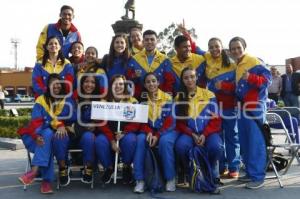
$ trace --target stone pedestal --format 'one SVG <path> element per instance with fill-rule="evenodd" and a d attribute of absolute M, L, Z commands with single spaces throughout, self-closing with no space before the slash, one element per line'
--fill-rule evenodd
<path fill-rule="evenodd" d="M 112 27 L 113 29 L 115 34 L 120 33 L 124 33 L 129 34 L 129 31 L 133 28 L 138 28 L 142 30 L 143 27 L 144 26 L 137 21 L 132 19 L 126 19 L 117 21 L 113 24 L 112 23 Z"/>

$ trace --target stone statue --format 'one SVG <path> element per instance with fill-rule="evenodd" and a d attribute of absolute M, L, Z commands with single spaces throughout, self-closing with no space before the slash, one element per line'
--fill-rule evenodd
<path fill-rule="evenodd" d="M 129 11 L 133 12 L 132 13 L 132 18 L 130 18 L 134 20 L 135 18 L 135 7 L 134 3 L 135 5 L 134 1 L 136 0 L 127 0 L 127 1 L 124 8 L 125 8 L 126 12 L 124 16 L 122 16 L 123 21 L 124 20 L 128 20 L 129 18 Z"/>

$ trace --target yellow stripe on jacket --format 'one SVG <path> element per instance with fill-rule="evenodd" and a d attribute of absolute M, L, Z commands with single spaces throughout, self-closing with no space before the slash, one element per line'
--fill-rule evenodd
<path fill-rule="evenodd" d="M 203 63 L 205 60 L 203 56 L 192 53 L 190 53 L 187 60 L 183 62 L 180 61 L 177 56 L 175 56 L 170 59 L 172 63 L 173 70 L 174 70 L 178 77 L 180 77 L 182 70 L 187 67 L 192 67 L 193 69 L 197 69 L 201 63 Z"/>
<path fill-rule="evenodd" d="M 239 81 L 245 72 L 256 66 L 261 64 L 261 62 L 258 58 L 250 56 L 249 54 L 245 54 L 241 62 L 237 65 L 236 74 L 236 82 L 240 82 Z"/>
<path fill-rule="evenodd" d="M 155 122 L 157 119 L 161 117 L 162 111 L 164 109 L 162 109 L 165 104 L 173 102 L 172 101 L 172 97 L 168 94 L 164 92 L 159 89 L 158 92 L 157 96 L 157 100 L 153 102 L 150 99 L 148 95 L 148 103 L 149 109 L 148 113 L 149 119 L 153 122 Z"/>
<path fill-rule="evenodd" d="M 147 50 L 142 50 L 141 52 L 137 54 L 133 57 L 140 66 L 147 72 L 154 72 L 161 64 L 166 58 L 167 60 L 167 56 L 161 53 L 156 49 L 155 48 L 154 57 L 154 58 L 151 64 L 149 65 L 147 56 L 146 51 Z"/>

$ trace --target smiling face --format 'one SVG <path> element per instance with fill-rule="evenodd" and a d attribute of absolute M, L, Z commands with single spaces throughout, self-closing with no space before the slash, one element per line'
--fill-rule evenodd
<path fill-rule="evenodd" d="M 185 60 L 188 58 L 191 51 L 191 46 L 190 41 L 182 41 L 184 42 L 180 43 L 178 47 L 176 47 L 176 51 L 177 55 L 180 59 Z"/>
<path fill-rule="evenodd" d="M 152 74 L 150 75 L 148 75 L 145 80 L 144 85 L 144 86 L 149 93 L 156 93 L 158 90 L 159 83 L 156 77 Z"/>
<path fill-rule="evenodd" d="M 182 81 L 184 85 L 187 89 L 189 91 L 193 91 L 196 87 L 196 80 L 197 82 L 196 71 L 194 70 L 189 70 L 189 69 L 185 71 L 184 72 L 182 75 Z"/>
<path fill-rule="evenodd" d="M 112 84 L 112 91 L 114 98 L 118 99 L 123 97 L 124 96 L 125 88 L 125 82 L 123 78 L 121 77 L 117 77 L 119 78 L 116 78 Z"/>
<path fill-rule="evenodd" d="M 51 39 L 50 39 L 46 46 L 46 48 L 50 54 L 51 53 L 58 54 L 58 53 L 61 48 L 61 46 L 57 38 L 53 38 Z"/>
<path fill-rule="evenodd" d="M 150 35 L 145 35 L 143 39 L 143 43 L 146 51 L 149 52 L 153 52 L 155 50 L 157 43 L 157 39 L 155 35 L 153 34 L 148 34 Z"/>
<path fill-rule="evenodd" d="M 50 92 L 52 96 L 53 97 L 57 96 L 58 94 L 59 96 L 62 89 L 61 83 L 59 79 L 54 78 L 52 79 L 51 79 L 49 83 L 50 87 Z"/>
<path fill-rule="evenodd" d="M 121 36 L 117 37 L 116 37 L 114 41 L 114 50 L 116 54 L 116 55 L 120 55 L 125 51 L 126 47 L 126 42 L 125 38 L 124 38 Z"/>
<path fill-rule="evenodd" d="M 87 76 L 84 80 L 82 85 L 83 93 L 86 94 L 90 94 L 88 95 L 92 94 L 95 89 L 96 85 L 95 77 L 93 76 Z"/>
<path fill-rule="evenodd" d="M 62 25 L 66 26 L 70 26 L 72 22 L 72 20 L 74 17 L 73 11 L 70 9 L 65 9 L 60 13 L 60 17 Z"/>
<path fill-rule="evenodd" d="M 209 41 L 208 45 L 209 51 L 211 55 L 214 59 L 219 57 L 221 56 L 222 48 L 223 50 L 222 44 L 219 40 L 215 39 L 213 39 Z"/>
<path fill-rule="evenodd" d="M 131 42 L 134 47 L 138 47 L 143 46 L 143 42 L 142 35 L 141 31 L 140 31 L 136 29 L 135 29 L 131 31 L 130 36 L 130 40 Z"/>
<path fill-rule="evenodd" d="M 97 58 L 97 52 L 95 48 L 91 47 L 87 48 L 87 49 L 85 53 L 85 60 L 89 63 L 93 63 Z"/>
<path fill-rule="evenodd" d="M 72 45 L 72 47 L 71 52 L 72 56 L 79 58 L 83 56 L 84 49 L 83 48 L 82 44 L 78 43 L 76 43 Z"/>
<path fill-rule="evenodd" d="M 229 48 L 230 48 L 230 52 L 233 57 L 235 60 L 239 60 L 243 57 L 245 53 L 245 49 L 242 43 L 240 42 L 242 41 L 233 41 L 232 43 L 231 41 Z"/>

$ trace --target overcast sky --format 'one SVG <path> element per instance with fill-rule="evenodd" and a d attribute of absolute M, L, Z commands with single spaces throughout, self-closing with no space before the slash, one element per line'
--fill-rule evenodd
<path fill-rule="evenodd" d="M 173 22 L 180 23 L 184 17 L 187 28 L 195 27 L 198 38 L 197 42 L 205 51 L 207 48 L 207 41 L 212 37 L 217 37 L 221 38 L 226 48 L 230 39 L 235 36 L 241 36 L 245 38 L 248 46 L 247 51 L 253 55 L 260 57 L 270 64 L 284 64 L 286 58 L 300 56 L 300 24 L 299 20 L 300 4 L 300 0 L 186 0 L 182 1 L 176 0 L 135 0 L 136 4 L 136 18 L 139 22 L 144 24 L 144 29 L 152 29 L 159 32 L 169 25 Z M 18 55 L 18 63 L 19 67 L 30 66 L 34 66 L 35 60 L 35 47 L 40 33 L 45 24 L 58 22 L 60 7 L 65 4 L 71 5 L 75 10 L 75 18 L 73 22 L 80 31 L 82 36 L 83 41 L 86 47 L 92 45 L 98 48 L 100 58 L 108 52 L 111 39 L 113 33 L 111 25 L 124 14 L 124 5 L 127 0 L 109 0 L 105 1 L 101 0 L 2 0 L 0 8 L 1 35 L 0 40 L 1 45 L 0 52 L 0 67 L 14 67 L 14 53 L 11 42 L 11 38 L 16 38 L 20 40 Z"/>

